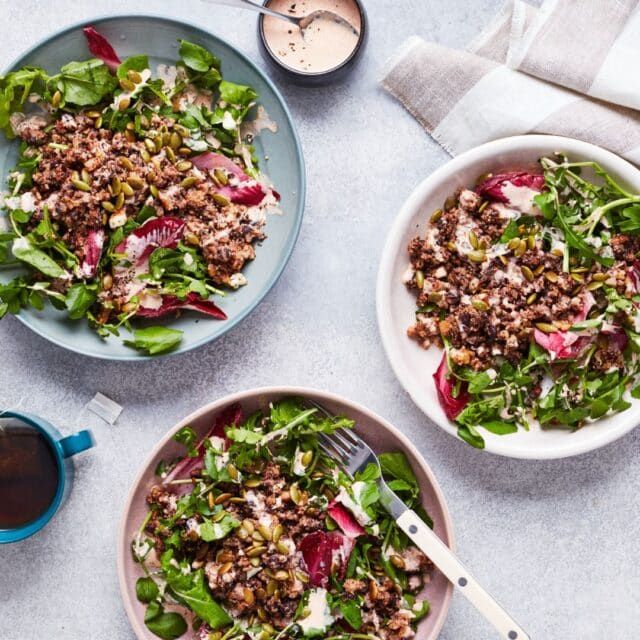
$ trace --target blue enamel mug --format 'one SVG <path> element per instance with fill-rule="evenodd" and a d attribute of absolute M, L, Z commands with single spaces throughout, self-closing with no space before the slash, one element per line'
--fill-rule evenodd
<path fill-rule="evenodd" d="M 0 429 L 20 430 L 21 429 L 37 431 L 48 445 L 52 456 L 57 467 L 57 484 L 51 501 L 47 507 L 34 519 L 10 528 L 3 528 L 0 523 L 0 544 L 20 541 L 34 534 L 44 527 L 53 517 L 69 494 L 73 483 L 74 469 L 71 457 L 94 446 L 95 442 L 90 431 L 84 430 L 68 436 L 63 436 L 52 424 L 40 417 L 27 413 L 12 411 L 2 411 L 0 415 L 1 422 Z M 0 483 L 9 481 L 0 477 Z"/>

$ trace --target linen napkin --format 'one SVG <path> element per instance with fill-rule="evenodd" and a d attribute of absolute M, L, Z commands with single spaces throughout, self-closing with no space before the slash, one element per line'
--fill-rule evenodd
<path fill-rule="evenodd" d="M 636 0 L 546 0 L 539 10 L 521 0 L 510 0 L 482 33 L 464 50 L 452 49 L 414 37 L 406 41 L 389 64 L 382 82 L 383 87 L 398 99 L 452 156 L 491 139 L 523 133 L 547 133 L 578 138 L 608 148 L 634 162 L 640 162 L 640 112 L 622 104 L 640 107 L 640 73 L 629 71 L 640 59 L 640 9 Z"/>

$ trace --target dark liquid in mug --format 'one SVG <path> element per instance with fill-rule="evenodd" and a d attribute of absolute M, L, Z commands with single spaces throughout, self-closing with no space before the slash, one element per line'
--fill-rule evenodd
<path fill-rule="evenodd" d="M 58 486 L 58 468 L 56 459 L 47 440 L 39 431 L 30 427 L 0 427 L 0 529 L 15 528 L 36 520 L 49 506 L 52 502 Z"/>

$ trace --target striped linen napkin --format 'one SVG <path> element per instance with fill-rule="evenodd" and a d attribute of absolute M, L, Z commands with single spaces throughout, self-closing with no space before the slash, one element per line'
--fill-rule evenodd
<path fill-rule="evenodd" d="M 389 63 L 382 81 L 383 87 L 403 104 L 442 147 L 453 155 L 492 139 L 523 133 L 546 133 L 577 138 L 608 148 L 634 162 L 640 163 L 640 110 L 640 16 L 640 0 L 548 0 L 538 9 L 520 0 L 510 0 L 483 32 L 464 50 L 452 49 L 414 37 L 407 40 Z"/>

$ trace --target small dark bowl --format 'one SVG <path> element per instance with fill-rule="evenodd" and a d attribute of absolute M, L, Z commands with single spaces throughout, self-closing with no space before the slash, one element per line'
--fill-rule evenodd
<path fill-rule="evenodd" d="M 319 72 L 304 72 L 291 67 L 283 63 L 271 50 L 264 35 L 264 14 L 260 15 L 258 21 L 258 33 L 261 53 L 269 65 L 283 75 L 285 79 L 299 85 L 310 86 L 320 86 L 329 84 L 345 78 L 356 66 L 360 59 L 368 38 L 368 24 L 365 10 L 361 0 L 353 0 L 359 10 L 361 27 L 358 41 L 350 56 L 334 68 Z M 263 5 L 268 6 L 272 0 L 264 0 Z"/>

